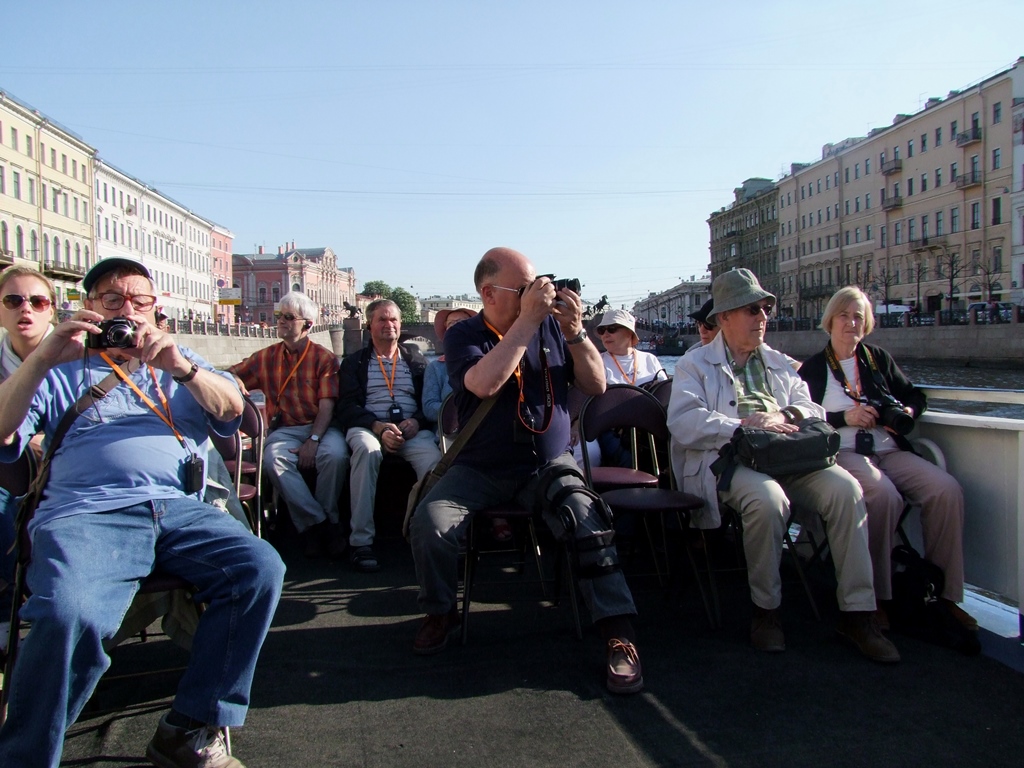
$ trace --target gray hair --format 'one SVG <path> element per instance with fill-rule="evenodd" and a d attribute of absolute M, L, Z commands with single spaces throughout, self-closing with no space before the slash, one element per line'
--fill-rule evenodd
<path fill-rule="evenodd" d="M 279 308 L 281 312 L 291 312 L 315 324 L 319 319 L 318 308 L 312 300 L 302 292 L 296 291 L 291 291 L 283 296 L 279 303 Z"/>

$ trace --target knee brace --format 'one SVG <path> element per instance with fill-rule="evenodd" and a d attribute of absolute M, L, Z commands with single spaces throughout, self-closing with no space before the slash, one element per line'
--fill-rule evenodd
<path fill-rule="evenodd" d="M 578 574 L 581 578 L 594 578 L 620 570 L 615 546 L 611 510 L 600 496 L 584 484 L 584 477 L 576 467 L 561 465 L 546 470 L 539 478 L 537 489 L 537 503 L 544 519 L 558 542 L 569 544 Z"/>

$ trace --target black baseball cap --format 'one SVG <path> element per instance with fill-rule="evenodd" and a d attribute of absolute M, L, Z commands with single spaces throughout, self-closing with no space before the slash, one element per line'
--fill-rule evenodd
<path fill-rule="evenodd" d="M 83 288 L 86 293 L 90 292 L 94 286 L 102 277 L 116 269 L 124 268 L 152 280 L 149 270 L 140 262 L 132 259 L 116 257 L 99 260 L 87 273 L 82 281 Z"/>
<path fill-rule="evenodd" d="M 715 325 L 715 319 L 708 320 L 708 314 L 713 310 L 713 299 L 709 299 L 702 305 L 700 309 L 695 312 L 689 314 L 688 316 L 700 323 L 704 323 L 710 325 Z"/>

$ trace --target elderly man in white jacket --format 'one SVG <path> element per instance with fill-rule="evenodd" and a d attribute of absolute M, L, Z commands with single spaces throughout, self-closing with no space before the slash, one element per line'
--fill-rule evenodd
<path fill-rule="evenodd" d="M 711 343 L 680 358 L 676 368 L 668 412 L 672 441 L 673 470 L 682 489 L 702 496 L 708 504 L 695 523 L 710 529 L 720 525 L 719 502 L 740 513 L 754 615 L 751 627 L 751 642 L 759 651 L 784 651 L 785 641 L 777 613 L 781 602 L 780 564 L 785 525 L 792 505 L 819 513 L 824 522 L 838 578 L 837 595 L 841 616 L 837 631 L 869 658 L 883 662 L 898 662 L 899 652 L 880 632 L 873 616 L 876 609 L 862 491 L 855 478 L 838 466 L 805 474 L 775 478 L 738 465 L 727 491 L 718 492 L 710 466 L 741 424 L 782 433 L 796 431 L 798 421 L 808 416 L 825 417 L 822 407 L 811 401 L 806 385 L 795 372 L 788 358 L 764 344 L 765 325 L 776 300 L 748 269 L 726 272 L 713 283 L 713 312 L 721 331 Z"/>

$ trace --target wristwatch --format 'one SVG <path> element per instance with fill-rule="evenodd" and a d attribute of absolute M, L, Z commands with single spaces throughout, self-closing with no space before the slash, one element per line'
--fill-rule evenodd
<path fill-rule="evenodd" d="M 309 438 L 311 440 L 314 442 L 319 443 L 321 439 L 320 435 L 315 434 L 311 434 Z"/>
<path fill-rule="evenodd" d="M 183 384 L 187 383 L 194 379 L 199 369 L 196 363 L 192 361 L 190 371 L 181 377 L 171 375 L 173 380 L 178 383 Z"/>
<path fill-rule="evenodd" d="M 581 329 L 578 335 L 570 339 L 567 339 L 566 342 L 569 345 L 574 345 L 579 344 L 586 340 L 588 337 L 585 329 Z"/>

